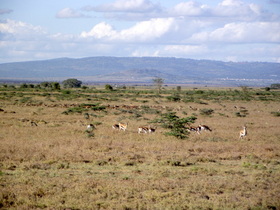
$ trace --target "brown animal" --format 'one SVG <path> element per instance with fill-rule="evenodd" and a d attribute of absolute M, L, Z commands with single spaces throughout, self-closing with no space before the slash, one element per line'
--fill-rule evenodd
<path fill-rule="evenodd" d="M 121 130 L 125 131 L 127 129 L 128 125 L 128 123 L 124 124 L 120 123 L 118 124 L 119 126 L 119 130 Z"/>
<path fill-rule="evenodd" d="M 243 130 L 240 131 L 239 139 L 240 139 L 244 138 L 247 134 L 247 127 L 245 126 L 243 126 Z"/>

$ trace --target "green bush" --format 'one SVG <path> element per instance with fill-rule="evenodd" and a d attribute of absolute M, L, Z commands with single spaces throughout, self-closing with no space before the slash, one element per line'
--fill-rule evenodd
<path fill-rule="evenodd" d="M 107 84 L 105 86 L 105 90 L 113 90 L 113 87 L 111 85 Z"/>
<path fill-rule="evenodd" d="M 203 108 L 205 109 L 201 109 L 200 112 L 201 115 L 209 116 L 213 114 L 215 112 L 213 111 L 215 110 L 211 109 Z"/>
<path fill-rule="evenodd" d="M 274 111 L 276 112 L 271 112 L 272 115 L 276 117 L 280 117 L 280 112 L 278 111 Z"/>
<path fill-rule="evenodd" d="M 65 88 L 77 88 L 81 87 L 82 83 L 82 82 L 76 79 L 72 78 L 70 79 L 64 80 L 62 83 Z"/>
<path fill-rule="evenodd" d="M 175 112 L 169 112 L 167 113 L 161 114 L 160 118 L 158 118 L 152 121 L 152 123 L 159 123 L 161 127 L 168 129 L 170 130 L 164 134 L 167 134 L 165 135 L 175 136 L 176 138 L 183 139 L 187 138 L 189 133 L 185 125 L 188 123 L 194 123 L 194 122 L 196 119 L 196 117 L 192 116 L 193 117 L 182 118 L 178 117 Z"/>
<path fill-rule="evenodd" d="M 181 101 L 181 98 L 179 94 L 173 94 L 175 95 L 168 96 L 166 97 L 168 101 L 171 101 L 176 102 Z"/>

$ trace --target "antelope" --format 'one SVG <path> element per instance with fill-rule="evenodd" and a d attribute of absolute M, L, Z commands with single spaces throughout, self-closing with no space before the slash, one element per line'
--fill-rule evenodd
<path fill-rule="evenodd" d="M 138 133 L 152 133 L 156 131 L 156 127 L 154 128 L 150 127 L 152 126 L 145 127 L 147 126 L 142 126 L 138 128 Z"/>
<path fill-rule="evenodd" d="M 242 110 L 240 109 L 246 109 L 246 107 L 240 106 L 234 106 L 234 108 Z"/>
<path fill-rule="evenodd" d="M 127 129 L 128 123 L 124 124 L 120 123 L 118 124 L 119 126 L 119 130 L 121 130 L 125 131 Z"/>
<path fill-rule="evenodd" d="M 31 126 L 38 126 L 36 122 L 32 121 L 30 122 L 31 124 Z"/>
<path fill-rule="evenodd" d="M 197 111 L 198 109 L 194 107 L 190 106 L 189 107 L 190 109 L 194 111 Z"/>
<path fill-rule="evenodd" d="M 96 127 L 92 124 L 88 124 L 90 125 L 87 125 L 87 131 L 93 131 L 95 128 Z"/>
<path fill-rule="evenodd" d="M 156 131 L 157 127 L 151 128 L 153 127 L 149 127 L 149 133 L 154 133 Z"/>
<path fill-rule="evenodd" d="M 195 132 L 199 135 L 200 135 L 200 131 L 198 130 L 200 130 L 199 127 L 190 127 L 186 129 L 190 132 L 191 131 Z"/>
<path fill-rule="evenodd" d="M 142 127 L 138 127 L 138 133 L 148 133 L 149 129 L 148 127 L 140 126 Z"/>
<path fill-rule="evenodd" d="M 211 131 L 209 132 L 213 131 L 208 127 L 210 126 L 204 125 L 199 124 L 201 125 L 198 126 L 200 132 L 201 131 Z"/>
<path fill-rule="evenodd" d="M 118 130 L 120 129 L 119 124 L 116 124 L 112 125 L 112 128 Z"/>
<path fill-rule="evenodd" d="M 247 135 L 247 127 L 245 126 L 243 126 L 243 130 L 240 131 L 240 134 L 239 139 L 241 139 Z"/>
<path fill-rule="evenodd" d="M 191 131 L 193 131 L 197 133 L 199 135 L 200 135 L 202 131 L 211 131 L 209 132 L 213 131 L 209 128 L 210 127 L 206 125 L 202 125 L 200 124 L 199 126 L 195 127 L 190 127 L 186 130 Z"/>

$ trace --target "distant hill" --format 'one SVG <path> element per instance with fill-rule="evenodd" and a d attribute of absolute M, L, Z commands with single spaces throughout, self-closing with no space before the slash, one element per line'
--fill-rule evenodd
<path fill-rule="evenodd" d="M 92 82 L 139 83 L 151 83 L 153 78 L 160 77 L 164 79 L 165 83 L 182 84 L 192 84 L 215 85 L 230 86 L 247 85 L 260 86 L 269 85 L 273 83 L 280 83 L 280 63 L 256 62 L 226 62 L 207 60 L 198 60 L 178 58 L 154 57 L 88 57 L 86 58 L 73 59 L 71 58 L 62 58 L 47 60 L 8 63 L 0 64 L 0 78 L 2 81 L 7 79 L 20 80 L 25 80 L 48 81 L 54 80 L 59 81 L 69 78 L 76 78 L 88 83 Z"/>

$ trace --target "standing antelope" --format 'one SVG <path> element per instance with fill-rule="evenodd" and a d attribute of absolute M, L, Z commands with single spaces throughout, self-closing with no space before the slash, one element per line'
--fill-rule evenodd
<path fill-rule="evenodd" d="M 118 124 L 119 126 L 119 130 L 121 130 L 125 131 L 127 129 L 128 123 L 124 124 L 120 123 Z"/>
<path fill-rule="evenodd" d="M 147 126 L 141 126 L 139 127 L 138 128 L 138 133 L 154 133 L 156 131 L 156 127 L 154 128 L 150 127 L 152 126 L 145 127 Z"/>
<path fill-rule="evenodd" d="M 245 126 L 243 126 L 243 130 L 240 131 L 240 134 L 239 139 L 241 139 L 247 135 L 247 127 Z"/>

